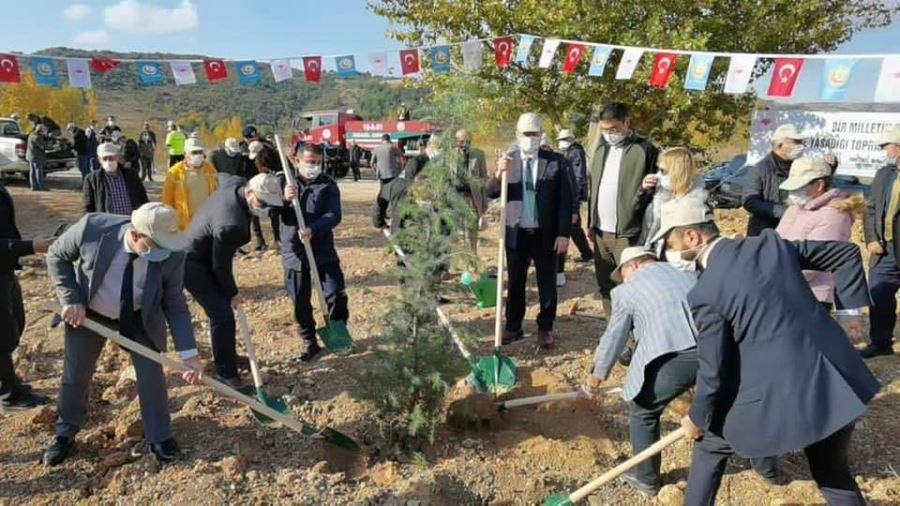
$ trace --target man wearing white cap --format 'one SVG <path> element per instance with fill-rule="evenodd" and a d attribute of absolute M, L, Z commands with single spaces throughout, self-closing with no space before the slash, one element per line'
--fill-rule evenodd
<path fill-rule="evenodd" d="M 187 232 L 191 245 L 186 262 L 185 287 L 202 307 L 209 318 L 213 353 L 217 377 L 235 388 L 245 387 L 237 375 L 234 310 L 241 302 L 233 271 L 233 259 L 238 249 L 250 240 L 250 215 L 267 216 L 284 205 L 280 181 L 276 176 L 269 174 L 259 174 L 247 181 L 240 177 L 223 174 L 220 178 L 220 185 L 195 215 Z"/>
<path fill-rule="evenodd" d="M 210 161 L 218 173 L 224 173 L 239 176 L 248 179 L 257 172 L 248 175 L 247 167 L 248 159 L 242 155 L 242 151 L 239 143 L 235 137 L 230 137 L 225 140 L 223 148 L 214 150 L 210 155 Z"/>
<path fill-rule="evenodd" d="M 572 190 L 572 197 L 573 211 L 571 237 L 580 254 L 579 262 L 589 262 L 593 260 L 593 254 L 584 231 L 581 225 L 580 210 L 581 204 L 588 200 L 588 190 L 586 157 L 584 149 L 575 139 L 573 132 L 568 129 L 562 129 L 557 136 L 558 149 L 565 157 L 568 162 L 570 186 Z M 559 256 L 558 263 L 557 286 L 565 286 L 565 268 L 566 254 Z"/>
<path fill-rule="evenodd" d="M 162 202 L 174 208 L 178 214 L 180 230 L 185 230 L 202 205 L 217 188 L 217 171 L 210 162 L 206 160 L 205 150 L 200 140 L 191 138 L 185 142 L 184 149 L 186 154 L 185 158 L 169 168 L 163 185 Z"/>
<path fill-rule="evenodd" d="M 539 149 L 542 130 L 541 117 L 534 113 L 524 113 L 519 117 L 516 129 L 517 143 L 498 161 L 496 172 L 488 182 L 487 193 L 489 198 L 498 198 L 501 192 L 500 184 L 502 172 L 507 172 L 507 188 L 508 200 L 506 209 L 505 238 L 508 275 L 508 299 L 503 344 L 508 344 L 523 338 L 522 322 L 526 307 L 526 284 L 528 268 L 533 261 L 535 267 L 540 305 L 537 321 L 538 328 L 537 343 L 541 349 L 550 349 L 554 343 L 552 332 L 557 306 L 557 289 L 555 281 L 557 255 L 566 252 L 572 223 L 572 199 L 565 157 L 552 151 Z"/>
<path fill-rule="evenodd" d="M 779 187 L 789 175 L 791 164 L 803 155 L 805 136 L 801 134 L 795 125 L 789 123 L 778 126 L 772 135 L 772 151 L 749 170 L 747 184 L 743 197 L 743 206 L 750 214 L 747 233 L 748 237 L 759 235 L 763 230 L 776 228 L 786 208 L 779 192 Z M 834 154 L 829 154 L 824 157 L 825 161 L 831 168 L 833 173 L 839 162 Z"/>
<path fill-rule="evenodd" d="M 166 351 L 167 326 L 171 333 L 175 348 L 190 371 L 183 374 L 184 381 L 200 384 L 202 368 L 193 334 L 190 314 L 182 291 L 185 256 L 182 252 L 190 244 L 179 230 L 175 210 L 160 203 L 148 203 L 133 212 L 130 217 L 99 213 L 87 214 L 57 239 L 47 254 L 48 271 L 63 309 L 61 315 L 66 324 L 64 335 L 64 369 L 57 403 L 58 417 L 54 442 L 43 454 L 43 464 L 53 466 L 65 460 L 71 451 L 75 435 L 84 425 L 87 409 L 88 391 L 97 360 L 105 343 L 104 338 L 82 326 L 86 316 L 144 345 L 161 352 Z M 169 462 L 181 453 L 171 433 L 165 377 L 161 364 L 132 353 L 145 437 L 150 450 L 161 462 Z"/>
<path fill-rule="evenodd" d="M 129 215 L 148 201 L 146 191 L 137 172 L 129 169 L 124 169 L 121 164 L 120 146 L 116 144 L 107 142 L 100 145 L 97 150 L 97 154 L 102 170 L 91 172 L 84 180 L 82 192 L 83 213 L 99 212 L 122 215 Z"/>
<path fill-rule="evenodd" d="M 637 345 L 627 373 L 621 397 L 629 404 L 631 444 L 635 455 L 651 445 L 660 438 L 660 416 L 669 403 L 694 386 L 698 365 L 694 327 L 686 294 L 696 285 L 697 273 L 680 271 L 663 262 L 656 262 L 656 253 L 639 246 L 624 249 L 618 265 L 610 276 L 617 285 L 611 292 L 612 315 L 594 355 L 594 361 L 585 390 L 589 392 L 607 378 L 632 332 Z M 645 494 L 656 495 L 662 484 L 660 473 L 661 459 L 658 455 L 623 475 L 623 479 Z"/>
<path fill-rule="evenodd" d="M 900 233 L 898 227 L 898 216 L 900 216 L 900 182 L 898 178 L 900 163 L 900 124 L 882 131 L 877 142 L 883 151 L 884 166 L 878 170 L 872 182 L 870 195 L 866 207 L 864 226 L 864 232 L 867 249 L 871 256 L 869 275 L 869 282 L 873 304 L 870 313 L 870 334 L 871 344 L 861 351 L 864 358 L 894 354 L 892 346 L 897 307 L 896 294 L 900 287 Z"/>
<path fill-rule="evenodd" d="M 702 273 L 688 297 L 697 331 L 699 367 L 693 404 L 682 424 L 689 436 L 695 439 L 685 505 L 713 505 L 728 458 L 735 453 L 748 458 L 765 458 L 803 449 L 812 475 L 829 504 L 865 504 L 849 468 L 850 441 L 855 422 L 881 387 L 840 327 L 820 305 L 803 276 L 802 269 L 833 272 L 838 296 L 846 308 L 861 308 L 870 302 L 858 246 L 845 242 L 786 241 L 770 230 L 742 240 L 722 239 L 707 206 L 692 199 L 673 200 L 663 205 L 661 230 L 654 240 L 666 239 L 666 255 L 695 263 Z"/>

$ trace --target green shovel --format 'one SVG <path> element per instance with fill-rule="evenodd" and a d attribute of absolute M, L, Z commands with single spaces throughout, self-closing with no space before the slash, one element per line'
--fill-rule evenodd
<path fill-rule="evenodd" d="M 352 340 L 345 321 L 330 321 L 327 305 L 310 241 L 301 238 L 310 270 L 311 282 L 316 291 L 325 323 L 323 327 L 317 330 L 318 335 L 329 350 L 340 355 L 346 355 L 352 353 Z M 297 186 L 291 167 L 288 163 L 279 135 L 275 135 L 275 140 L 288 185 Z M 292 202 L 298 224 L 298 233 L 306 227 L 301 206 L 299 201 L 299 197 L 295 197 Z"/>
<path fill-rule="evenodd" d="M 265 405 L 287 416 L 291 415 L 289 409 L 283 398 L 279 397 L 270 397 L 266 394 L 257 365 L 254 345 L 252 341 L 250 328 L 243 308 L 239 307 L 236 312 L 237 319 L 243 338 L 244 344 L 250 364 L 251 370 L 258 401 Z M 278 423 L 261 413 L 251 410 L 256 419 L 267 425 L 275 425 Z"/>

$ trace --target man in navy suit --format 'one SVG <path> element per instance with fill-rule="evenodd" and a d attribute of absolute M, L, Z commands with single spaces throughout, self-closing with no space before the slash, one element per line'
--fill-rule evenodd
<path fill-rule="evenodd" d="M 709 211 L 704 204 L 683 200 L 664 204 L 659 238 L 666 238 L 667 256 L 695 262 L 702 272 L 688 299 L 696 326 L 700 362 L 695 396 L 690 413 L 681 421 L 689 436 L 698 440 L 694 448 L 686 496 L 686 505 L 713 505 L 728 456 L 735 453 L 752 459 L 804 449 L 812 475 L 829 504 L 854 505 L 865 503 L 847 464 L 853 425 L 880 387 L 841 328 L 817 302 L 802 275 L 802 269 L 833 272 L 838 296 L 848 309 L 868 306 L 870 302 L 858 246 L 843 242 L 787 242 L 771 231 L 743 240 L 722 239 Z"/>

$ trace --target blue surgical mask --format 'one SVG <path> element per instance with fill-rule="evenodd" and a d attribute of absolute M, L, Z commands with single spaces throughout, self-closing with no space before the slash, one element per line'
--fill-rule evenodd
<path fill-rule="evenodd" d="M 157 263 L 162 262 L 168 259 L 171 254 L 170 250 L 162 248 L 153 248 L 148 251 L 139 254 L 143 259 L 149 262 Z"/>

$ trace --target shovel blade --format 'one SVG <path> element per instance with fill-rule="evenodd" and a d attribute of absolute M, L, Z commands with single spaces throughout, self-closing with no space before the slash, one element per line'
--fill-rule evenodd
<path fill-rule="evenodd" d="M 269 397 L 267 396 L 263 387 L 258 387 L 256 390 L 258 400 L 266 406 L 287 416 L 291 416 L 290 411 L 283 398 L 279 397 Z M 251 409 L 251 411 L 256 419 L 262 423 L 269 426 L 274 426 L 278 425 L 278 422 L 263 414 Z"/>
<path fill-rule="evenodd" d="M 511 390 L 515 384 L 516 380 L 516 359 L 509 357 L 505 357 L 497 354 L 491 356 L 479 358 L 476 366 L 477 372 L 475 376 L 479 378 L 487 387 L 489 391 L 496 393 L 502 393 Z"/>
<path fill-rule="evenodd" d="M 350 437 L 340 432 L 325 426 L 318 435 L 325 441 L 331 444 L 353 452 L 357 452 L 361 449 L 358 443 Z"/>
<path fill-rule="evenodd" d="M 486 393 L 491 391 L 490 387 L 484 380 L 481 373 L 478 371 L 477 366 L 473 365 L 473 370 L 466 376 L 466 380 L 473 388 L 476 392 L 481 393 Z"/>
<path fill-rule="evenodd" d="M 542 505 L 547 506 L 569 506 L 573 504 L 569 499 L 569 495 L 558 493 L 547 497 Z"/>
<path fill-rule="evenodd" d="M 346 355 L 352 353 L 352 340 L 345 321 L 329 321 L 321 328 L 317 332 L 319 336 L 328 349 L 332 352 L 339 355 Z"/>

